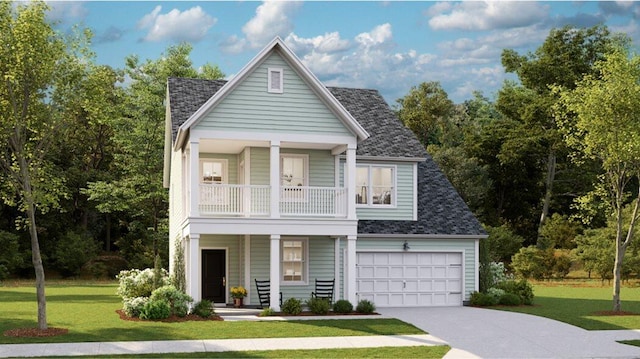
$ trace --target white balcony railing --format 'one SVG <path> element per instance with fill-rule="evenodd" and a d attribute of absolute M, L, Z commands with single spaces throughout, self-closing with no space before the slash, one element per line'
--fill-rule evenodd
<path fill-rule="evenodd" d="M 208 184 L 201 184 L 199 209 L 201 214 L 206 215 L 235 216 L 257 217 L 270 215 L 270 186 L 266 185 Z M 346 217 L 347 211 L 346 207 L 347 203 L 346 189 L 330 187 L 281 187 L 279 208 L 281 216 L 332 217 Z"/>

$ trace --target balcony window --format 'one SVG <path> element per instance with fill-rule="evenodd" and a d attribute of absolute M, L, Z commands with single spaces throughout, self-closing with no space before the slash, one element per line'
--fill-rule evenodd
<path fill-rule="evenodd" d="M 305 192 L 302 187 L 308 186 L 308 155 L 296 154 L 282 154 L 280 158 L 281 162 L 280 166 L 281 174 L 281 201 L 301 201 L 305 200 Z"/>
<path fill-rule="evenodd" d="M 396 175 L 395 166 L 375 165 L 358 165 L 356 169 L 356 203 L 360 206 L 382 207 L 387 206 L 396 206 L 395 191 Z"/>
<path fill-rule="evenodd" d="M 219 159 L 202 159 L 200 162 L 200 173 L 201 183 L 210 184 L 222 184 L 227 183 L 227 169 L 228 165 L 227 160 Z"/>
<path fill-rule="evenodd" d="M 297 284 L 306 285 L 307 281 L 308 255 L 308 239 L 283 239 L 281 242 L 281 259 L 282 281 L 283 284 Z"/>

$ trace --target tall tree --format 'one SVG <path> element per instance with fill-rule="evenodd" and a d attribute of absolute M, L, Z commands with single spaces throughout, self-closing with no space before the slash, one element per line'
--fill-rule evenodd
<path fill-rule="evenodd" d="M 449 118 L 452 114 L 454 110 L 454 104 L 448 97 L 447 93 L 442 88 L 439 82 L 424 82 L 417 86 L 412 88 L 406 96 L 396 101 L 399 104 L 398 115 L 401 121 L 410 129 L 414 132 L 425 147 L 432 144 L 441 144 L 445 134 L 449 128 Z"/>
<path fill-rule="evenodd" d="M 36 222 L 36 211 L 44 212 L 57 205 L 62 189 L 62 179 L 54 170 L 48 154 L 54 139 L 63 124 L 63 117 L 56 112 L 55 89 L 63 86 L 65 79 L 66 64 L 74 61 L 74 54 L 68 50 L 66 41 L 54 31 L 46 19 L 47 5 L 43 2 L 38 1 L 14 7 L 11 2 L 0 2 L 0 137 L 5 146 L 1 148 L 0 162 L 3 172 L 3 193 L 2 198 L 5 203 L 17 205 L 26 216 L 25 223 L 29 231 L 33 264 L 35 272 L 38 309 L 38 329 L 47 329 L 45 286 L 45 277 Z"/>
<path fill-rule="evenodd" d="M 606 56 L 605 60 L 596 62 L 595 67 L 598 72 L 594 75 L 588 75 L 576 85 L 575 89 L 555 88 L 560 94 L 560 103 L 556 108 L 556 117 L 561 125 L 568 144 L 579 151 L 583 158 L 591 158 L 600 162 L 603 172 L 601 184 L 608 195 L 609 205 L 614 215 L 616 231 L 615 240 L 615 255 L 613 275 L 614 280 L 613 295 L 613 311 L 621 311 L 620 287 L 621 283 L 621 272 L 626 251 L 633 239 L 636 222 L 640 216 L 639 210 L 640 200 L 640 57 L 636 56 L 631 58 L 623 46 Z M 637 194 L 631 196 L 632 210 L 627 228 L 624 228 L 623 210 L 629 199 L 629 190 Z"/>
<path fill-rule="evenodd" d="M 114 130 L 113 140 L 117 149 L 114 155 L 114 170 L 116 177 L 109 180 L 96 181 L 89 184 L 87 192 L 92 200 L 98 202 L 97 209 L 104 213 L 126 212 L 128 216 L 127 225 L 132 241 L 143 241 L 151 243 L 151 251 L 139 253 L 149 247 L 141 243 L 120 243 L 120 249 L 127 248 L 139 256 L 138 265 L 152 265 L 156 256 L 160 253 L 158 239 L 168 237 L 166 222 L 168 205 L 167 191 L 163 188 L 162 179 L 163 158 L 166 85 L 168 77 L 206 78 L 211 79 L 220 78 L 224 76 L 217 66 L 206 64 L 200 73 L 194 68 L 189 56 L 192 50 L 191 44 L 183 43 L 169 47 L 159 60 L 147 60 L 141 63 L 138 57 L 133 55 L 126 58 L 125 74 L 132 80 L 125 90 L 120 113 L 111 120 L 111 125 Z"/>
<path fill-rule="evenodd" d="M 509 88 L 502 89 L 498 101 L 503 109 L 511 108 L 505 112 L 509 117 L 522 123 L 521 134 L 545 146 L 542 162 L 544 166 L 544 182 L 545 188 L 538 225 L 538 234 L 549 213 L 551 203 L 555 194 L 554 186 L 560 169 L 569 170 L 564 143 L 559 135 L 550 108 L 556 100 L 551 94 L 549 86 L 556 85 L 571 89 L 575 87 L 575 83 L 585 75 L 593 73 L 593 64 L 602 58 L 611 48 L 611 44 L 619 40 L 618 35 L 612 35 L 604 25 L 581 29 L 568 26 L 551 30 L 544 43 L 533 53 L 521 56 L 509 48 L 502 52 L 502 63 L 506 71 L 516 73 L 523 88 L 527 90 L 527 96 L 515 97 L 510 94 Z"/>

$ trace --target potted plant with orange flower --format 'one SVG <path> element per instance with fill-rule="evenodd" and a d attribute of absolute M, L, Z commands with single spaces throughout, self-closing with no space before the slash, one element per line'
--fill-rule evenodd
<path fill-rule="evenodd" d="M 234 307 L 238 308 L 243 306 L 243 298 L 247 296 L 247 290 L 242 286 L 235 286 L 231 288 L 230 293 L 232 297 L 234 300 Z"/>

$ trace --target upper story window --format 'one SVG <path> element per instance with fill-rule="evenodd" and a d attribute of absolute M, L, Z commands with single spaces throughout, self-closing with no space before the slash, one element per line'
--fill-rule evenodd
<path fill-rule="evenodd" d="M 228 164 L 227 160 L 221 159 L 200 159 L 200 182 L 207 184 L 222 184 L 227 183 L 227 172 Z"/>
<path fill-rule="evenodd" d="M 281 256 L 282 284 L 306 284 L 308 276 L 308 239 L 304 238 L 286 239 L 281 240 Z"/>
<path fill-rule="evenodd" d="M 387 165 L 357 165 L 356 172 L 356 203 L 361 206 L 396 206 L 396 170 L 395 166 Z"/>
<path fill-rule="evenodd" d="M 300 201 L 305 199 L 305 193 L 301 187 L 305 187 L 308 186 L 308 176 L 309 171 L 308 166 L 308 155 L 300 154 L 281 154 L 280 158 L 281 182 L 282 200 L 287 201 Z"/>
<path fill-rule="evenodd" d="M 283 93 L 283 68 L 268 68 L 268 93 Z"/>

